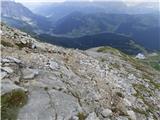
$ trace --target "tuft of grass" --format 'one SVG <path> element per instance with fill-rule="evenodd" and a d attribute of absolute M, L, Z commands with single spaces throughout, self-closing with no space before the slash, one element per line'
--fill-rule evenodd
<path fill-rule="evenodd" d="M 138 108 L 132 108 L 132 110 L 136 113 L 142 114 L 146 116 L 149 114 L 145 111 Z"/>
<path fill-rule="evenodd" d="M 105 58 L 101 58 L 100 60 L 101 62 L 105 62 L 107 60 Z"/>
<path fill-rule="evenodd" d="M 155 82 L 153 79 L 154 78 L 150 78 L 152 77 L 147 74 L 142 74 L 142 78 L 145 79 L 149 80 L 149 83 L 155 87 L 153 88 L 160 90 L 160 83 Z"/>
<path fill-rule="evenodd" d="M 61 78 L 63 78 L 63 74 L 61 72 L 60 77 Z"/>
<path fill-rule="evenodd" d="M 29 47 L 29 45 L 27 44 L 20 43 L 16 43 L 16 45 L 17 45 L 19 49 L 21 49 L 25 47 Z"/>
<path fill-rule="evenodd" d="M 120 65 L 117 63 L 111 63 L 111 65 L 115 68 L 120 69 Z"/>
<path fill-rule="evenodd" d="M 86 117 L 83 112 L 79 112 L 77 116 L 79 119 L 80 120 L 85 120 L 86 118 Z"/>
<path fill-rule="evenodd" d="M 119 55 L 120 54 L 119 50 L 116 49 L 108 46 L 103 46 L 105 47 L 101 47 L 97 49 L 97 52 L 101 52 L 104 53 L 108 52 L 112 54 Z"/>
<path fill-rule="evenodd" d="M 116 95 L 122 98 L 124 98 L 124 95 L 120 92 L 116 92 Z"/>
<path fill-rule="evenodd" d="M 49 88 L 48 87 L 44 87 L 44 90 L 47 91 L 48 91 Z"/>
<path fill-rule="evenodd" d="M 98 49 L 97 52 L 105 52 L 107 49 L 104 47 L 102 47 Z"/>
<path fill-rule="evenodd" d="M 155 111 L 158 111 L 155 109 L 157 109 L 154 105 L 147 101 L 147 98 L 146 100 L 144 94 L 148 94 L 149 96 L 153 96 L 153 92 L 149 89 L 144 86 L 145 85 L 139 84 L 133 84 L 133 86 L 136 92 L 135 96 L 138 98 L 142 99 L 142 100 L 147 107 L 148 105 L 148 110 L 147 108 L 144 112 L 144 110 L 140 110 L 139 108 L 132 108 L 133 110 L 134 111 L 138 113 L 143 114 L 146 116 L 147 116 L 151 113 L 152 113 L 155 120 L 158 120 L 155 114 Z"/>
<path fill-rule="evenodd" d="M 24 106 L 27 103 L 28 97 L 24 91 L 22 90 L 15 90 L 9 93 L 7 93 L 1 96 L 1 114 L 2 120 L 16 120 L 17 118 L 18 113 L 20 108 Z"/>
<path fill-rule="evenodd" d="M 155 70 L 160 71 L 160 53 L 158 52 L 157 51 L 157 55 L 153 56 L 149 55 L 145 58 L 147 59 L 142 60 L 138 60 L 141 62 L 146 65 L 148 65 L 155 69 Z"/>

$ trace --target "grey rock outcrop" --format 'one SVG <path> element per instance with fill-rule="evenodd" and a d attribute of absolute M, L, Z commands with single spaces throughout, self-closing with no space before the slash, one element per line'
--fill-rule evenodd
<path fill-rule="evenodd" d="M 13 71 L 10 67 L 2 67 L 1 69 L 6 72 L 10 74 L 14 72 Z"/>

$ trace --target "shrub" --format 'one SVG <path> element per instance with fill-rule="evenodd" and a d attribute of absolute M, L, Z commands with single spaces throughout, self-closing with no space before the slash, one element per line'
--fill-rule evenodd
<path fill-rule="evenodd" d="M 18 113 L 20 108 L 24 106 L 27 102 L 28 97 L 27 96 L 25 92 L 26 91 L 20 90 L 15 90 L 9 93 L 7 93 L 1 96 L 1 114 L 2 120 L 16 120 L 17 118 Z"/>
<path fill-rule="evenodd" d="M 79 120 L 85 120 L 86 116 L 83 114 L 85 113 L 79 112 L 77 116 L 78 116 Z"/>
<path fill-rule="evenodd" d="M 122 98 L 124 98 L 124 95 L 122 93 L 118 92 L 116 92 L 116 95 Z"/>

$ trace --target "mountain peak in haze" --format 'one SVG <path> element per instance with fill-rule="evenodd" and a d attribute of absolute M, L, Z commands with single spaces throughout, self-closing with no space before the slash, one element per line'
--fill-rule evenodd
<path fill-rule="evenodd" d="M 26 31 L 39 33 L 43 31 L 43 32 L 47 32 L 49 28 L 48 25 L 49 25 L 49 21 L 46 18 L 39 15 L 34 14 L 34 13 L 20 3 L 15 2 L 11 1 L 2 1 L 1 4 L 1 15 L 2 21 L 3 21 L 14 27 L 19 28 Z"/>

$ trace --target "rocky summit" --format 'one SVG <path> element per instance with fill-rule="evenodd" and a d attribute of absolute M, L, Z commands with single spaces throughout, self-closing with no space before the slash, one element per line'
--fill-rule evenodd
<path fill-rule="evenodd" d="M 115 49 L 109 47 L 103 52 L 97 52 L 97 48 L 84 51 L 71 49 L 67 49 L 49 44 L 40 42 L 29 35 L 16 29 L 11 28 L 1 23 L 1 91 L 1 102 L 2 120 L 160 120 L 160 73 L 149 67 L 140 63 L 135 59 Z"/>

